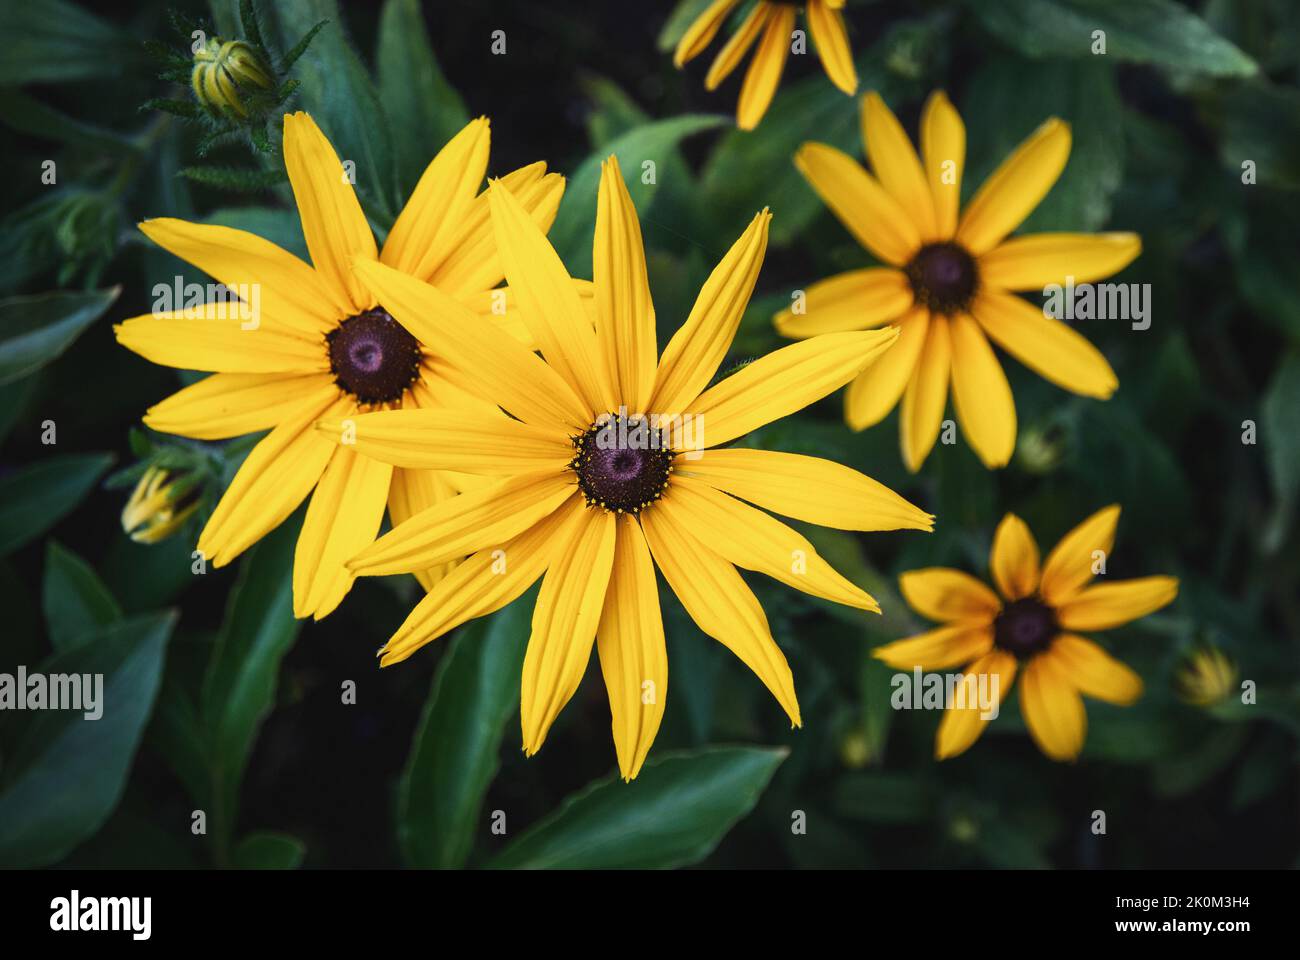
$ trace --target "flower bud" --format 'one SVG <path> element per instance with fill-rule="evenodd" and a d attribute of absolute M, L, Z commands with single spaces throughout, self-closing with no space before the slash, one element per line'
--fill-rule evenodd
<path fill-rule="evenodd" d="M 149 544 L 157 543 L 179 530 L 199 507 L 199 478 L 190 474 L 181 474 L 156 466 L 149 466 L 141 477 L 122 512 L 122 527 L 134 542 Z"/>
<path fill-rule="evenodd" d="M 1238 673 L 1235 663 L 1216 647 L 1206 647 L 1194 651 L 1186 657 L 1175 677 L 1175 689 L 1181 699 L 1190 704 L 1202 707 L 1212 707 L 1224 701 L 1237 689 Z"/>
<path fill-rule="evenodd" d="M 249 117 L 249 101 L 261 92 L 270 90 L 276 85 L 271 71 L 255 48 L 243 41 L 224 41 L 212 37 L 194 56 L 194 65 L 191 77 L 191 85 L 198 100 L 212 112 L 241 120 Z"/>

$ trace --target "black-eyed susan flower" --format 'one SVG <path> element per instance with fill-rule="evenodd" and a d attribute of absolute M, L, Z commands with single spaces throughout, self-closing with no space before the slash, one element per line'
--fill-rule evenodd
<path fill-rule="evenodd" d="M 509 291 L 492 290 L 504 277 L 489 222 L 487 197 L 479 193 L 488 160 L 490 133 L 487 119 L 473 120 L 436 155 L 379 250 L 344 168 L 327 139 L 308 114 L 298 113 L 284 117 L 284 155 L 312 265 L 254 234 L 222 226 L 156 218 L 140 225 L 150 239 L 244 297 L 240 310 L 213 303 L 195 310 L 175 309 L 129 319 L 115 329 L 120 343 L 158 364 L 213 373 L 148 410 L 144 422 L 155 430 L 208 441 L 270 430 L 244 461 L 202 532 L 197 547 L 216 567 L 231 562 L 312 496 L 296 548 L 293 582 L 295 615 L 324 617 L 343 599 L 355 578 L 344 562 L 376 537 L 386 506 L 395 524 L 454 493 L 453 478 L 436 472 L 395 468 L 334 444 L 311 428 L 320 417 L 348 418 L 365 409 L 409 407 L 493 411 L 497 408 L 474 395 L 475 384 L 448 366 L 436 347 L 394 317 L 351 272 L 354 259 L 373 260 L 435 284 L 489 335 L 524 334 L 515 313 L 494 317 L 494 304 L 505 304 Z M 563 191 L 563 180 L 537 163 L 504 177 L 540 230 L 550 227 Z M 427 588 L 446 570 L 443 565 L 412 569 Z"/>
<path fill-rule="evenodd" d="M 1033 741 L 1053 760 L 1073 760 L 1085 744 L 1086 716 L 1081 695 L 1120 705 L 1132 704 L 1144 689 L 1140 676 L 1081 634 L 1117 627 L 1161 609 L 1176 598 L 1179 583 L 1174 577 L 1156 576 L 1096 584 L 1091 581 L 1111 552 L 1120 508 L 1114 504 L 1095 513 L 1062 538 L 1040 566 L 1038 547 L 1026 524 L 1014 514 L 1006 514 L 996 530 L 990 556 L 990 571 L 997 593 L 973 576 L 955 569 L 931 568 L 901 574 L 902 594 L 913 609 L 942 627 L 877 648 L 873 655 L 897 669 L 934 671 L 963 666 L 966 677 L 997 679 L 996 687 L 984 679 L 1000 703 L 1020 674 L 1020 708 Z M 936 757 L 943 759 L 961 754 L 975 742 L 991 717 L 968 699 L 947 706 L 936 737 Z"/>
<path fill-rule="evenodd" d="M 751 47 L 757 46 L 744 80 L 737 108 L 737 125 L 748 131 L 757 126 L 766 112 L 778 86 L 791 46 L 798 8 L 803 7 L 814 46 L 828 76 L 835 85 L 850 96 L 856 92 L 858 82 L 842 12 L 845 0 L 806 0 L 800 3 L 781 0 L 759 0 L 718 54 L 707 74 L 705 84 L 708 90 L 713 91 L 734 71 Z M 689 27 L 676 48 L 674 62 L 678 69 L 709 46 L 741 0 L 715 0 Z"/>
<path fill-rule="evenodd" d="M 706 281 L 689 316 L 656 361 L 655 324 L 639 222 L 614 159 L 603 168 L 594 241 L 595 328 L 588 322 L 565 267 L 507 183 L 490 186 L 492 220 L 506 275 L 543 357 L 511 339 L 491 336 L 465 308 L 438 290 L 384 264 L 358 260 L 356 274 L 401 321 L 427 340 L 445 341 L 448 361 L 482 383 L 511 419 L 468 409 L 383 411 L 356 418 L 355 451 L 400 468 L 470 472 L 493 480 L 419 513 L 358 555 L 351 569 L 366 575 L 390 574 L 466 558 L 421 601 L 381 651 L 383 665 L 395 664 L 466 620 L 492 613 L 541 580 L 523 671 L 520 707 L 524 750 L 533 755 L 580 682 L 595 645 L 610 699 L 617 756 L 624 778 L 636 776 L 659 727 L 667 692 L 668 668 L 655 575 L 656 565 L 702 630 L 729 648 L 760 677 L 797 726 L 801 722 L 791 671 L 756 597 L 737 571 L 737 566 L 763 573 L 820 598 L 875 611 L 873 598 L 832 569 L 807 539 L 765 510 L 807 522 L 853 530 L 930 529 L 933 518 L 866 476 L 830 461 L 756 449 L 720 448 L 763 424 L 792 413 L 841 386 L 897 337 L 893 331 L 848 332 L 807 340 L 755 361 L 710 387 L 732 342 L 764 257 L 770 216 L 760 212 Z M 335 414 L 320 424 L 322 438 L 348 442 L 345 426 Z"/>
<path fill-rule="evenodd" d="M 1186 657 L 1175 675 L 1174 681 L 1175 689 L 1179 697 L 1191 705 L 1202 707 L 1216 706 L 1237 691 L 1239 674 L 1235 663 L 1218 647 L 1206 646 L 1195 650 Z"/>
<path fill-rule="evenodd" d="M 1013 292 L 1045 289 L 1046 285 L 1093 282 L 1121 270 L 1141 252 L 1140 238 L 1134 233 L 1081 234 L 1049 233 L 1008 238 L 1055 184 L 1067 161 L 1072 140 L 1068 124 L 1050 118 L 1015 150 L 959 210 L 966 133 L 961 118 L 942 91 L 929 97 L 921 119 L 919 158 L 898 120 L 879 96 L 871 92 L 862 99 L 863 137 L 871 174 L 849 155 L 821 143 L 805 143 L 795 155 L 796 166 L 840 221 L 868 251 L 888 266 L 857 269 L 811 285 L 804 300 L 774 318 L 778 332 L 793 338 L 890 325 L 900 330 L 899 344 L 858 376 L 845 393 L 845 421 L 857 431 L 880 422 L 901 401 L 900 435 L 903 460 L 912 472 L 920 469 L 940 431 L 949 394 L 965 439 L 989 469 L 1006 465 L 1016 444 L 1016 412 L 1011 391 L 990 339 L 1035 372 L 1066 390 L 1100 399 L 1109 398 L 1119 383 L 1105 357 L 1082 335 Z"/>

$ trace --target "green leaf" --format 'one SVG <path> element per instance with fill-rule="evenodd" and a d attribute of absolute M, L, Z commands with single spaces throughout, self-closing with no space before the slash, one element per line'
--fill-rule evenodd
<path fill-rule="evenodd" d="M 300 866 L 305 854 L 305 845 L 298 839 L 289 835 L 266 832 L 252 833 L 243 838 L 235 848 L 232 858 L 232 866 L 241 869 L 292 870 Z"/>
<path fill-rule="evenodd" d="M 286 181 L 287 177 L 285 172 L 277 169 L 265 170 L 211 166 L 190 166 L 180 169 L 179 174 L 187 179 L 200 184 L 229 192 L 246 193 L 268 190 Z"/>
<path fill-rule="evenodd" d="M 970 140 L 968 172 L 963 175 L 963 192 L 973 192 L 1020 143 L 1052 115 L 1072 124 L 1072 146 L 1069 160 L 1059 180 L 1022 226 L 1021 232 L 1096 230 L 1109 220 L 1113 196 L 1120 185 L 1124 169 L 1124 138 L 1117 133 L 1123 123 L 1122 106 L 1111 65 L 1102 57 L 1093 62 L 1058 61 L 1049 63 L 1033 62 L 1013 57 L 1000 57 L 990 61 L 974 75 L 962 105 Z"/>
<path fill-rule="evenodd" d="M 408 196 L 430 160 L 471 119 L 462 99 L 446 80 L 434 54 L 419 3 L 415 0 L 387 0 L 381 13 L 376 58 L 379 95 L 390 115 L 399 125 L 402 135 L 395 140 L 394 149 L 399 185 Z"/>
<path fill-rule="evenodd" d="M 116 299 L 121 290 L 119 286 L 104 290 L 85 293 L 60 291 L 30 296 L 13 297 L 0 301 L 0 386 L 30 375 L 59 357 Z"/>
<path fill-rule="evenodd" d="M 498 868 L 582 868 L 586 869 L 669 868 L 694 864 L 708 856 L 730 829 L 752 809 L 789 751 L 754 747 L 722 747 L 668 755 L 647 763 L 636 780 L 625 784 L 615 776 L 594 783 L 566 799 L 558 809 L 528 830 L 489 865 Z"/>
<path fill-rule="evenodd" d="M 1293 87 L 1254 82 L 1238 84 L 1224 94 L 1222 101 L 1214 111 L 1222 128 L 1219 143 L 1219 154 L 1224 165 L 1239 179 L 1243 174 L 1242 163 L 1248 160 L 1254 162 L 1256 184 L 1293 190 L 1300 189 L 1300 92 Z"/>
<path fill-rule="evenodd" d="M 0 86 L 61 82 L 119 75 L 135 55 L 135 45 L 130 38 L 106 21 L 65 0 L 46 0 L 40 3 L 0 3 L 0 37 L 5 37 L 5 52 L 0 61 Z"/>
<path fill-rule="evenodd" d="M 290 46 L 322 20 L 329 21 L 295 65 L 294 73 L 301 82 L 297 96 L 299 108 L 309 112 L 333 145 L 341 161 L 355 163 L 356 189 L 368 212 L 389 225 L 395 216 L 392 141 L 385 111 L 369 74 L 343 32 L 343 20 L 335 0 L 284 0 L 274 5 L 283 47 Z"/>
<path fill-rule="evenodd" d="M 569 180 L 556 220 L 549 234 L 552 244 L 562 257 L 573 275 L 585 277 L 590 275 L 598 193 L 602 161 L 612 154 L 617 155 L 631 198 L 644 225 L 644 218 L 658 192 L 666 187 L 659 176 L 678 143 L 687 137 L 705 130 L 717 128 L 729 122 L 726 117 L 687 114 L 646 124 L 627 132 L 585 160 Z M 661 183 L 648 184 L 643 182 L 642 163 L 653 160 L 658 171 L 655 179 Z"/>
<path fill-rule="evenodd" d="M 1093 57 L 1094 31 L 1105 31 L 1105 57 L 1120 61 L 1141 63 L 1214 76 L 1251 76 L 1259 70 L 1254 61 L 1213 29 L 1183 4 L 1170 0 L 1004 0 L 996 3 L 970 0 L 968 7 L 989 30 L 1013 48 L 1031 57 L 1053 60 Z"/>
<path fill-rule="evenodd" d="M 46 710 L 34 714 L 6 768 L 0 791 L 0 863 L 9 866 L 43 866 L 57 862 L 98 830 L 117 806 L 160 683 L 166 646 L 176 618 L 172 613 L 157 613 L 121 622 L 101 630 L 76 649 L 55 655 L 37 668 L 44 675 L 60 674 L 103 675 L 99 719 L 85 719 L 84 711 Z"/>
<path fill-rule="evenodd" d="M 23 467 L 0 478 L 0 556 L 7 554 L 39 536 L 53 526 L 80 503 L 113 461 L 112 454 L 85 454 L 53 457 L 47 460 Z"/>
<path fill-rule="evenodd" d="M 535 593 L 530 591 L 490 618 L 477 620 L 457 634 L 439 665 L 398 791 L 398 833 L 403 855 L 411 867 L 454 868 L 464 865 L 477 834 L 483 798 L 499 766 L 499 751 L 505 727 L 518 708 L 523 658 L 529 637 Z"/>
<path fill-rule="evenodd" d="M 89 634 L 122 619 L 121 608 L 90 565 L 75 554 L 51 540 L 47 545 L 42 600 L 48 634 L 56 652 L 64 652 L 80 644 Z"/>
<path fill-rule="evenodd" d="M 22 415 L 34 393 L 34 389 L 40 378 L 33 377 L 0 387 L 0 444 L 6 439 Z"/>
<path fill-rule="evenodd" d="M 1297 413 L 1300 409 L 1300 351 L 1293 349 L 1282 362 L 1271 380 L 1263 400 L 1262 420 L 1257 441 L 1263 448 L 1276 500 L 1264 537 L 1265 547 L 1270 552 L 1276 551 L 1282 544 L 1293 519 L 1297 499 L 1300 495 L 1300 438 L 1295 423 Z"/>
<path fill-rule="evenodd" d="M 140 148 L 129 136 L 106 128 L 87 123 L 64 113 L 16 89 L 0 89 L 0 120 L 17 131 L 46 140 L 53 140 L 70 145 L 79 150 L 105 152 L 121 157 L 139 156 Z"/>
<path fill-rule="evenodd" d="M 291 518 L 260 543 L 243 560 L 236 584 L 231 593 L 221 633 L 204 683 L 201 712 L 212 750 L 214 843 L 219 853 L 228 847 L 236 818 L 240 786 L 259 728 L 273 706 L 281 660 L 293 644 L 301 625 L 293 616 L 292 595 L 293 556 L 298 525 Z"/>

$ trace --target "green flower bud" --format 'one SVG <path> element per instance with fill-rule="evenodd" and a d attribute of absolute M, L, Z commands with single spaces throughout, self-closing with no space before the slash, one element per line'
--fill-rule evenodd
<path fill-rule="evenodd" d="M 1044 475 L 1054 472 L 1063 457 L 1063 442 L 1059 429 L 1052 427 L 1045 428 L 1030 427 L 1021 431 L 1016 447 L 1016 457 L 1018 464 L 1030 474 Z"/>
<path fill-rule="evenodd" d="M 262 92 L 271 90 L 275 85 L 272 72 L 254 47 L 243 41 L 224 41 L 212 37 L 194 56 L 194 65 L 191 77 L 191 85 L 198 100 L 212 112 L 241 120 L 249 118 L 249 101 Z"/>

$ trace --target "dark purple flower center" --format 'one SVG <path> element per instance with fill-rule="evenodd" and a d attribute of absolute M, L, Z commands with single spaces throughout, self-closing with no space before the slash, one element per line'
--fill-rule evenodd
<path fill-rule="evenodd" d="M 388 313 L 380 306 L 360 314 L 346 319 L 326 336 L 331 367 L 338 386 L 355 396 L 359 404 L 370 405 L 397 401 L 418 377 L 421 355 L 418 341 Z"/>
<path fill-rule="evenodd" d="M 921 248 L 905 269 L 917 302 L 938 313 L 951 314 L 967 310 L 978 286 L 978 272 L 975 261 L 965 249 L 956 243 L 942 242 L 927 245 Z"/>
<path fill-rule="evenodd" d="M 994 622 L 995 644 L 1023 661 L 1047 649 L 1060 630 L 1053 610 L 1036 598 L 1030 597 L 1007 603 Z"/>
<path fill-rule="evenodd" d="M 574 438 L 575 456 L 569 465 L 575 472 L 588 506 L 618 512 L 636 514 L 662 496 L 672 469 L 673 451 L 662 444 L 662 433 L 652 428 L 649 420 L 643 417 L 631 417 L 609 414 L 596 422 L 585 434 Z"/>

